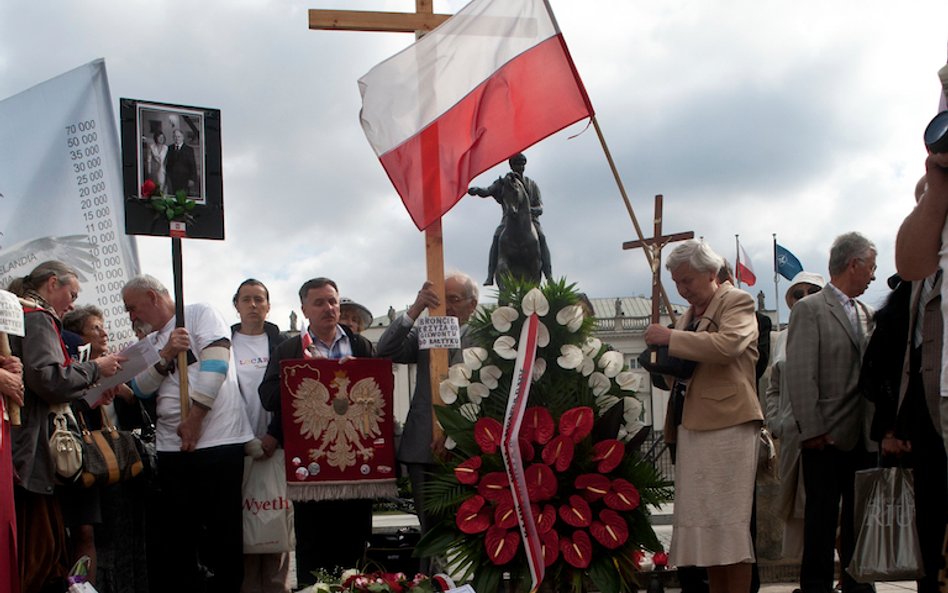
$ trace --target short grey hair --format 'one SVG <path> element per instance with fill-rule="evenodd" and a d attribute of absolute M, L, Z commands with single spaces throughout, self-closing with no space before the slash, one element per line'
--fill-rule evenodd
<path fill-rule="evenodd" d="M 831 247 L 828 268 L 831 277 L 835 277 L 844 272 L 852 260 L 866 258 L 878 252 L 875 245 L 863 235 L 857 232 L 850 232 L 838 236 L 834 241 Z"/>
<path fill-rule="evenodd" d="M 95 317 L 104 320 L 104 315 L 101 309 L 91 304 L 78 307 L 67 313 L 62 320 L 63 328 L 67 330 L 81 335 L 86 322 L 90 318 Z"/>
<path fill-rule="evenodd" d="M 470 275 L 456 270 L 451 270 L 445 277 L 445 282 L 449 279 L 454 279 L 465 287 L 468 298 L 473 298 L 476 302 L 479 297 L 479 288 L 477 284 Z"/>
<path fill-rule="evenodd" d="M 168 289 L 156 278 L 147 274 L 141 274 L 130 279 L 122 288 L 122 295 L 130 290 L 147 291 L 151 290 L 162 295 L 170 295 Z"/>
<path fill-rule="evenodd" d="M 696 271 L 704 273 L 718 273 L 725 263 L 725 259 L 713 251 L 707 243 L 702 240 L 690 239 L 680 244 L 674 248 L 667 258 L 665 265 L 667 270 L 673 271 L 683 264 L 688 264 Z"/>

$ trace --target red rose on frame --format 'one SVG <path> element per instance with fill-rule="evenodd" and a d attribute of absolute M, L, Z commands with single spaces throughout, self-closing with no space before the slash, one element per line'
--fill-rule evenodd
<path fill-rule="evenodd" d="M 479 418 L 475 424 L 474 431 L 474 437 L 476 442 L 483 452 L 489 454 L 495 453 L 501 444 L 502 432 L 502 425 L 498 420 L 489 417 Z"/>
<path fill-rule="evenodd" d="M 575 488 L 582 493 L 585 498 L 590 501 L 595 501 L 600 499 L 611 489 L 611 480 L 600 474 L 589 473 L 591 474 L 583 474 L 577 477 L 574 483 Z"/>
<path fill-rule="evenodd" d="M 551 414 L 546 408 L 538 406 L 526 408 L 520 432 L 520 436 L 538 444 L 545 444 L 554 436 L 555 425 Z"/>
<path fill-rule="evenodd" d="M 467 485 L 472 485 L 478 482 L 480 477 L 479 470 L 482 464 L 482 460 L 480 456 L 476 456 L 466 460 L 455 467 L 454 472 L 459 483 Z"/>
<path fill-rule="evenodd" d="M 568 436 L 560 435 L 555 437 L 546 444 L 541 454 L 544 463 L 555 466 L 557 472 L 565 472 L 573 461 L 575 444 Z"/>
<path fill-rule="evenodd" d="M 575 530 L 571 538 L 561 537 L 559 541 L 561 552 L 565 561 L 573 567 L 583 569 L 587 568 L 590 564 L 592 552 L 592 544 L 589 536 L 584 530 Z"/>
<path fill-rule="evenodd" d="M 593 461 L 598 461 L 597 470 L 601 473 L 608 473 L 614 470 L 621 462 L 625 453 L 625 448 L 622 442 L 615 439 L 608 439 L 595 444 L 593 448 Z"/>
<path fill-rule="evenodd" d="M 592 518 L 592 512 L 589 504 L 585 499 L 578 495 L 570 495 L 568 504 L 561 505 L 559 508 L 559 516 L 564 522 L 573 527 L 587 527 L 591 524 Z"/>
<path fill-rule="evenodd" d="M 556 493 L 558 488 L 557 479 L 551 468 L 545 464 L 535 463 L 526 468 L 524 473 L 529 497 L 531 501 L 540 502 L 551 499 Z"/>
<path fill-rule="evenodd" d="M 503 565 L 511 561 L 517 553 L 521 537 L 519 531 L 511 531 L 495 525 L 488 529 L 485 538 L 485 547 L 489 558 L 496 565 Z"/>
<path fill-rule="evenodd" d="M 668 555 L 665 551 L 654 552 L 653 559 L 653 564 L 656 570 L 662 570 L 666 568 L 668 564 Z"/>
<path fill-rule="evenodd" d="M 573 443 L 578 443 L 591 433 L 594 421 L 594 413 L 591 407 L 582 406 L 571 409 L 563 413 L 560 418 L 559 425 L 559 433 L 570 438 Z"/>
<path fill-rule="evenodd" d="M 456 523 L 458 527 L 463 533 L 470 534 L 475 534 L 487 530 L 490 525 L 491 517 L 490 509 L 486 505 L 485 499 L 479 495 L 474 495 L 461 504 L 456 515 Z"/>
<path fill-rule="evenodd" d="M 622 479 L 614 479 L 611 484 L 610 491 L 604 496 L 603 500 L 609 508 L 619 511 L 630 511 L 636 509 L 640 503 L 640 495 L 634 485 L 627 481 Z"/>
<path fill-rule="evenodd" d="M 142 199 L 150 199 L 155 192 L 158 188 L 154 181 L 150 179 L 146 179 L 142 186 L 140 191 Z"/>
<path fill-rule="evenodd" d="M 629 532 L 627 523 L 618 513 L 610 509 L 604 509 L 599 514 L 598 520 L 592 522 L 590 528 L 590 532 L 595 539 L 606 548 L 611 549 L 616 549 L 620 547 L 628 540 Z"/>

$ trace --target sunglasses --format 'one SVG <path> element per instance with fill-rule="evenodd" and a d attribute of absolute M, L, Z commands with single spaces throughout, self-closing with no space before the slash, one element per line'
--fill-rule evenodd
<path fill-rule="evenodd" d="M 794 291 L 792 295 L 794 299 L 799 300 L 806 296 L 818 293 L 821 289 L 816 286 L 805 289 L 801 288 Z"/>

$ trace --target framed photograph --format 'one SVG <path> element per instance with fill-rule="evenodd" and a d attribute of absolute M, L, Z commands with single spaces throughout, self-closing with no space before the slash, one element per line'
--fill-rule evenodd
<path fill-rule="evenodd" d="M 123 98 L 120 102 L 124 193 L 126 198 L 126 233 L 163 236 L 216 239 L 224 239 L 222 186 L 220 110 L 160 103 Z"/>

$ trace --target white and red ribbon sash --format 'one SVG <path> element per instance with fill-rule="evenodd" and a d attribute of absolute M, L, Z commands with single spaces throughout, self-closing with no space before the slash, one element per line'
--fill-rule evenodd
<path fill-rule="evenodd" d="M 536 591 L 543 579 L 545 569 L 541 543 L 532 511 L 526 485 L 522 458 L 518 438 L 529 396 L 536 353 L 539 321 L 537 314 L 532 314 L 524 321 L 518 345 L 518 353 L 512 379 L 509 397 L 504 419 L 502 437 L 502 453 L 524 544 L 532 581 L 531 593 Z"/>

